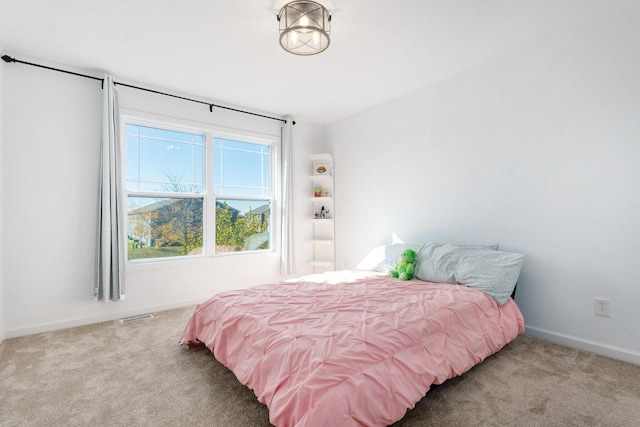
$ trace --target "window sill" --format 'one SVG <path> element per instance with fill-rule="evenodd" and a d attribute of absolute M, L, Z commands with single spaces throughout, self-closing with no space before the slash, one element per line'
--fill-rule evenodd
<path fill-rule="evenodd" d="M 190 265 L 200 265 L 205 264 L 215 265 L 221 263 L 227 263 L 231 262 L 245 265 L 249 262 L 268 259 L 279 258 L 280 254 L 274 251 L 256 251 L 248 252 L 237 252 L 223 253 L 209 256 L 203 255 L 195 255 L 187 257 L 176 257 L 156 259 L 150 259 L 126 261 L 125 268 L 125 272 L 135 272 L 183 268 Z"/>

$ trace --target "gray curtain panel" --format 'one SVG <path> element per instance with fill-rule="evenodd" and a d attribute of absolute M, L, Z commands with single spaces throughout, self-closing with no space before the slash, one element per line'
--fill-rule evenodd
<path fill-rule="evenodd" d="M 104 80 L 103 101 L 101 166 L 100 183 L 97 257 L 96 276 L 94 286 L 94 296 L 96 300 L 107 301 L 118 301 L 124 299 L 125 295 L 124 276 L 125 237 L 124 232 L 125 223 L 124 218 L 126 208 L 123 201 L 121 164 L 122 160 L 119 133 L 117 94 L 112 76 L 106 75 Z"/>
<path fill-rule="evenodd" d="M 293 202 L 292 173 L 293 118 L 287 117 L 286 122 L 282 128 L 282 139 L 281 143 L 282 159 L 282 176 L 281 180 L 282 186 L 281 192 L 282 196 L 281 217 L 282 230 L 281 251 L 281 275 L 287 275 L 294 274 L 298 272 L 297 258 L 294 243 Z"/>

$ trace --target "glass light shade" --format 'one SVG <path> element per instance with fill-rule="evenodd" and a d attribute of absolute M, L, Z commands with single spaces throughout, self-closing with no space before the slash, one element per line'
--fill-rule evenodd
<path fill-rule="evenodd" d="M 330 25 L 331 17 L 326 8 L 317 2 L 311 1 L 298 0 L 288 3 L 280 9 L 277 18 L 279 22 L 280 44 L 286 51 L 298 55 L 312 55 L 317 54 L 327 49 L 330 43 Z"/>

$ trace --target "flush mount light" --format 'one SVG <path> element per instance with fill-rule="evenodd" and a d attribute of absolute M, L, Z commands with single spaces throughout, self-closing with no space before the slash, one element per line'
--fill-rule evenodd
<path fill-rule="evenodd" d="M 279 22 L 280 44 L 286 51 L 298 55 L 312 55 L 320 53 L 327 49 L 330 43 L 330 26 L 331 16 L 326 8 L 320 4 L 314 1 L 297 0 L 288 3 L 280 9 L 277 18 Z"/>

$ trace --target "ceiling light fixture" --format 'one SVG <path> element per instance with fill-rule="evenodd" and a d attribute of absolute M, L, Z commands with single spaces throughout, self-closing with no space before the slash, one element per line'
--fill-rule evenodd
<path fill-rule="evenodd" d="M 288 3 L 280 9 L 277 18 L 279 22 L 280 44 L 285 50 L 293 54 L 306 56 L 320 53 L 327 49 L 330 43 L 330 26 L 331 16 L 326 8 L 320 4 L 314 1 L 296 0 Z"/>

